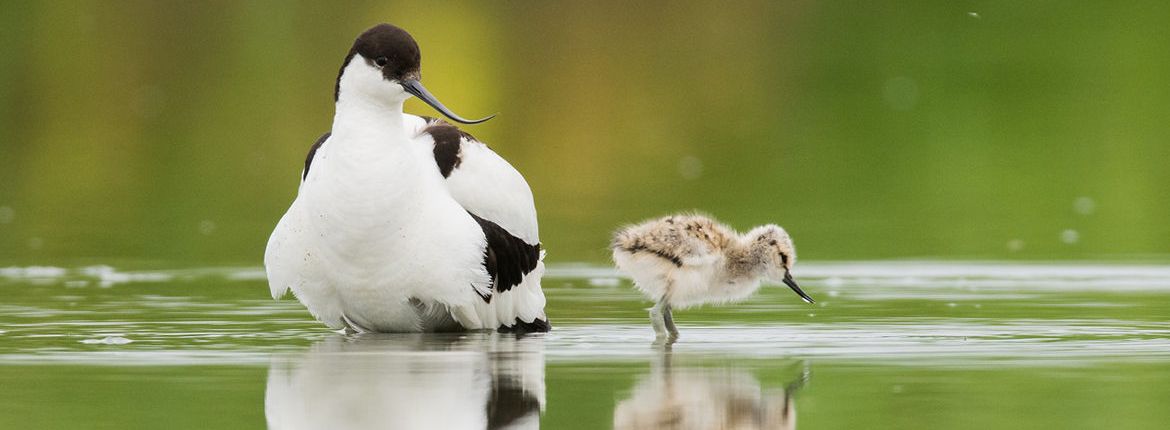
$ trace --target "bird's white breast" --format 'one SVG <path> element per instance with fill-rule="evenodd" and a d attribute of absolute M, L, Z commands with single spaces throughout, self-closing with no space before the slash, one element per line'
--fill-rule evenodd
<path fill-rule="evenodd" d="M 311 311 L 329 325 L 336 326 L 343 316 L 368 329 L 384 331 L 418 330 L 419 319 L 409 302 L 412 298 L 427 303 L 463 306 L 477 298 L 471 286 L 490 283 L 482 265 L 484 241 L 480 227 L 447 192 L 432 162 L 403 136 L 398 143 L 376 133 L 336 133 L 319 149 L 306 180 L 301 185 L 298 196 L 273 235 L 266 258 L 269 274 L 292 289 Z"/>

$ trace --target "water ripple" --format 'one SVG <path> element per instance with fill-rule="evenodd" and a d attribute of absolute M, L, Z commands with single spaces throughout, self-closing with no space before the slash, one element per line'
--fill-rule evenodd
<path fill-rule="evenodd" d="M 676 314 L 684 337 L 671 350 L 684 355 L 778 359 L 808 359 L 938 365 L 1072 364 L 1101 361 L 1170 361 L 1170 325 L 1164 318 L 1170 307 L 1170 267 L 1146 265 L 964 263 L 897 263 L 802 263 L 798 275 L 820 301 L 814 308 L 795 301 L 784 288 L 766 288 L 751 301 L 724 307 L 687 310 Z M 295 300 L 269 301 L 262 268 L 220 267 L 167 270 L 126 271 L 107 266 L 68 268 L 36 266 L 0 268 L 0 291 L 7 295 L 0 308 L 0 363 L 187 364 L 260 364 L 271 355 L 303 350 L 313 343 L 335 335 L 320 325 Z M 642 360 L 663 348 L 653 343 L 642 299 L 613 268 L 584 265 L 551 265 L 544 283 L 555 331 L 544 335 L 544 348 L 550 362 L 572 362 Z"/>

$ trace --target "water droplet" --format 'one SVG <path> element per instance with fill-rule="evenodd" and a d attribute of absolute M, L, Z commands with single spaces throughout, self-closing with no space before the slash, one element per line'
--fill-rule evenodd
<path fill-rule="evenodd" d="M 203 235 L 210 235 L 215 232 L 217 226 L 215 222 L 210 220 L 204 220 L 199 223 L 198 231 Z"/>
<path fill-rule="evenodd" d="M 1079 242 L 1079 233 L 1075 230 L 1067 229 L 1061 232 L 1060 238 L 1063 243 L 1071 245 Z"/>
<path fill-rule="evenodd" d="M 838 297 L 839 293 L 837 290 L 830 290 L 827 294 L 831 297 Z"/>
<path fill-rule="evenodd" d="M 957 306 L 957 304 L 953 302 L 949 302 L 951 303 L 947 303 L 947 307 L 953 308 Z"/>
<path fill-rule="evenodd" d="M 979 19 L 981 18 L 981 16 L 978 12 L 970 11 L 972 12 L 968 12 L 967 15 L 972 18 Z"/>
<path fill-rule="evenodd" d="M 694 156 L 688 155 L 683 157 L 678 161 L 677 170 L 680 176 L 688 180 L 693 180 L 698 178 L 702 175 L 703 169 L 703 161 Z"/>
<path fill-rule="evenodd" d="M 1025 241 L 1018 239 L 1012 239 L 1007 242 L 1007 249 L 1011 252 L 1018 252 L 1023 250 L 1025 246 Z"/>
<path fill-rule="evenodd" d="M 910 78 L 902 76 L 887 80 L 884 85 L 883 90 L 883 97 L 887 105 L 892 109 L 899 111 L 906 111 L 914 108 L 918 102 L 919 94 L 919 88 L 916 82 Z"/>
<path fill-rule="evenodd" d="M 1094 199 L 1086 196 L 1082 196 L 1075 199 L 1073 207 L 1075 212 L 1082 215 L 1090 215 L 1095 212 L 1095 208 L 1096 204 Z"/>

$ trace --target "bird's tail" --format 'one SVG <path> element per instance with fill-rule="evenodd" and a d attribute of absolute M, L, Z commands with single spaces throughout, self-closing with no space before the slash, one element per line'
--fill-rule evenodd
<path fill-rule="evenodd" d="M 541 250 L 539 260 L 532 271 L 524 275 L 520 283 L 505 291 L 494 291 L 490 296 L 490 301 L 475 300 L 473 306 L 456 308 L 453 315 L 463 326 L 468 328 L 495 329 L 501 332 L 525 333 L 550 331 L 551 326 L 544 310 L 546 302 L 540 283 L 545 269 L 543 261 L 545 253 Z"/>
<path fill-rule="evenodd" d="M 543 261 L 546 252 L 541 249 L 540 260 L 532 271 L 525 275 L 521 282 L 508 291 L 496 294 L 493 303 L 499 324 L 497 329 L 502 332 L 515 332 L 519 333 L 538 332 L 547 332 L 552 328 L 544 309 L 546 302 L 541 286 L 541 282 L 545 269 Z"/>

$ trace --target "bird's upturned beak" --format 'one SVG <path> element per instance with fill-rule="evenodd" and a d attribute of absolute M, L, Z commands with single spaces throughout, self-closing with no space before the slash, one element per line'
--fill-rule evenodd
<path fill-rule="evenodd" d="M 484 122 L 494 117 L 495 115 L 476 120 L 470 120 L 462 118 L 451 111 L 441 103 L 416 79 L 407 79 L 400 82 L 405 91 L 417 97 L 447 117 L 454 121 L 465 124 L 476 124 Z"/>
<path fill-rule="evenodd" d="M 813 299 L 800 289 L 800 288 L 796 282 L 792 277 L 790 272 L 786 271 L 784 277 L 783 282 L 788 286 L 806 302 L 811 304 L 815 303 Z"/>

